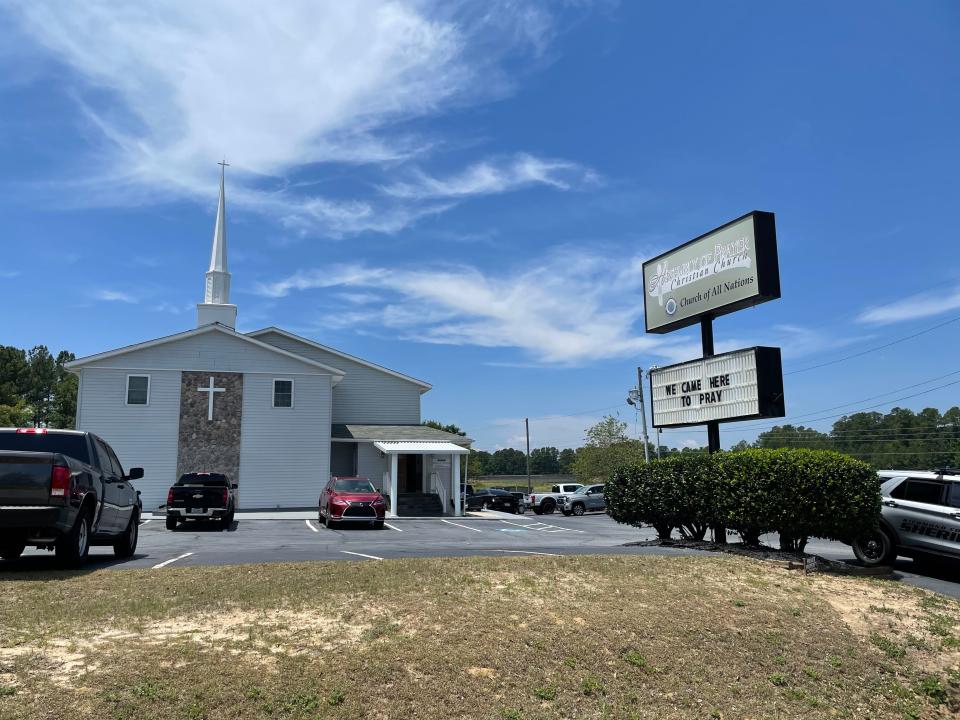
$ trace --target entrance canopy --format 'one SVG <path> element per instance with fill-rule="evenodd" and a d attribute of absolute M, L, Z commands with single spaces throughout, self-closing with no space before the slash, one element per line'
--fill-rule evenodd
<path fill-rule="evenodd" d="M 408 440 L 394 441 L 383 440 L 372 443 L 374 447 L 389 458 L 390 511 L 395 517 L 398 513 L 398 468 L 400 455 L 432 455 L 435 463 L 439 457 L 446 457 L 449 463 L 450 476 L 442 481 L 438 475 L 434 473 L 435 481 L 431 478 L 432 490 L 438 494 L 444 513 L 448 512 L 448 506 L 452 506 L 453 515 L 457 516 L 462 515 L 460 464 L 460 456 L 469 454 L 469 449 L 451 442 L 435 441 L 412 441 Z"/>
<path fill-rule="evenodd" d="M 449 442 L 403 441 L 378 441 L 373 443 L 375 448 L 388 455 L 398 454 L 465 455 L 469 454 L 469 449 Z"/>

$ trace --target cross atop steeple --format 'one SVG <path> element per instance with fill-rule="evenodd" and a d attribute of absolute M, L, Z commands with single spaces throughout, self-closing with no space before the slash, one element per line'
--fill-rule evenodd
<path fill-rule="evenodd" d="M 230 273 L 228 272 L 225 201 L 225 168 L 229 166 L 224 159 L 217 164 L 221 166 L 221 173 L 218 206 L 213 237 L 209 268 L 205 276 L 205 285 L 204 300 L 198 307 L 198 325 L 200 326 L 214 322 L 219 322 L 230 327 L 235 327 L 236 306 L 230 304 Z"/>

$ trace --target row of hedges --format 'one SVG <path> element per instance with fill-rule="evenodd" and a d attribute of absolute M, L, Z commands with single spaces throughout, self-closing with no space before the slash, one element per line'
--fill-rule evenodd
<path fill-rule="evenodd" d="M 876 526 L 881 508 L 878 476 L 867 464 L 832 451 L 797 449 L 753 449 L 709 455 L 674 455 L 645 464 L 624 465 L 615 469 L 604 491 L 609 515 L 622 524 L 653 526 L 665 540 L 675 528 L 694 539 L 703 539 L 708 528 L 729 528 L 738 532 L 745 543 L 758 545 L 761 534 L 778 532 L 783 550 L 802 551 L 809 536 L 845 541 Z"/>

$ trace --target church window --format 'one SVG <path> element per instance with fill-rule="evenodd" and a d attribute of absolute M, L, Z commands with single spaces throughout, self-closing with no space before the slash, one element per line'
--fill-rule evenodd
<path fill-rule="evenodd" d="M 127 375 L 126 405 L 147 405 L 149 400 L 150 379 L 150 375 Z"/>
<path fill-rule="evenodd" d="M 291 408 L 293 405 L 293 380 L 289 379 L 274 379 L 273 384 L 273 407 L 282 408 Z"/>

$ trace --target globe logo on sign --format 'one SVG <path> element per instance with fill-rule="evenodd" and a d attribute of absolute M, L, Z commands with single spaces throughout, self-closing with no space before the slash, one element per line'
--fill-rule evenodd
<path fill-rule="evenodd" d="M 667 314 L 672 316 L 676 311 L 677 307 L 677 303 L 673 298 L 669 298 L 665 304 L 665 310 Z"/>

